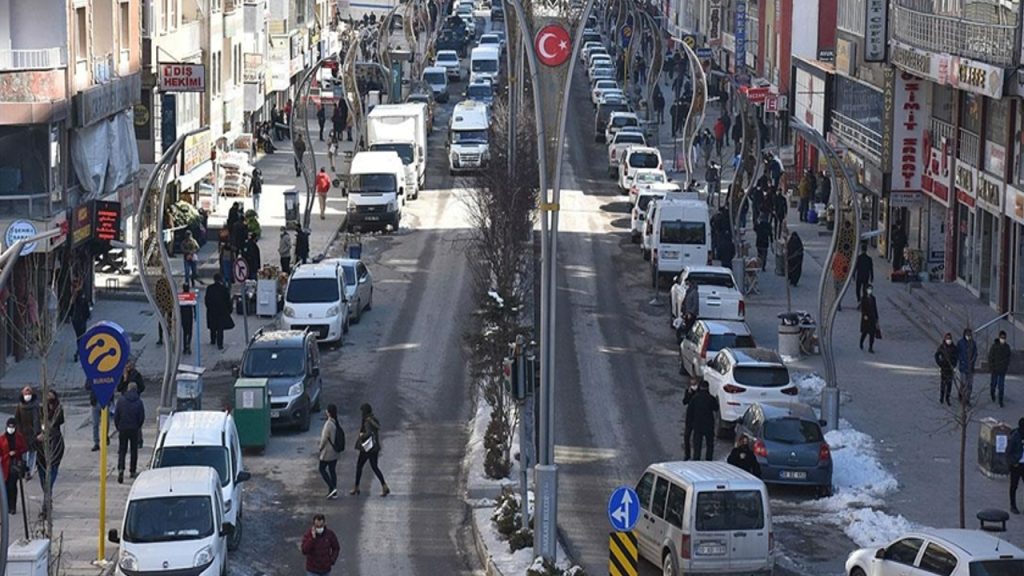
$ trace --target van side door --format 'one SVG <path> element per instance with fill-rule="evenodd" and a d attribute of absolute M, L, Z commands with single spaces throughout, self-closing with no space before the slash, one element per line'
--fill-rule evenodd
<path fill-rule="evenodd" d="M 668 498 L 670 483 L 666 478 L 659 476 L 656 481 L 652 498 L 647 530 L 649 539 L 652 549 L 651 558 L 660 566 L 662 545 L 665 541 L 669 525 L 666 519 L 667 502 Z"/>
<path fill-rule="evenodd" d="M 657 563 L 657 555 L 652 541 L 649 528 L 652 521 L 651 509 L 650 504 L 655 482 L 655 474 L 648 470 L 638 482 L 635 489 L 640 503 L 640 516 L 634 530 L 637 537 L 638 548 L 641 556 Z"/>

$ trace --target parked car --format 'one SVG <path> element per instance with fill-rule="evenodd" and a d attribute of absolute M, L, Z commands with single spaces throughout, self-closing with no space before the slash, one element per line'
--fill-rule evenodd
<path fill-rule="evenodd" d="M 426 120 L 427 124 L 427 131 L 431 132 L 433 129 L 434 113 L 435 101 L 430 95 L 420 92 L 415 92 L 410 94 L 406 98 L 406 102 L 411 103 L 424 103 L 426 106 L 427 116 Z"/>
<path fill-rule="evenodd" d="M 351 323 L 359 323 L 364 312 L 372 309 L 373 291 L 373 279 L 369 270 L 361 260 L 346 258 L 337 258 L 324 261 L 334 261 L 340 264 L 343 271 L 345 287 L 349 303 L 350 319 Z"/>
<path fill-rule="evenodd" d="M 325 342 L 336 342 L 341 343 L 349 328 L 349 304 L 344 289 L 342 272 L 336 263 L 323 262 L 299 265 L 290 276 L 285 292 L 284 307 L 281 318 L 283 326 L 288 329 L 301 330 L 308 328 L 316 334 L 318 339 Z"/>
<path fill-rule="evenodd" d="M 607 142 L 606 137 L 606 132 L 610 115 L 615 112 L 627 112 L 630 110 L 628 102 L 622 97 L 613 97 L 609 96 L 598 103 L 595 115 L 595 142 Z"/>
<path fill-rule="evenodd" d="M 702 376 L 708 359 L 713 358 L 724 348 L 755 348 L 756 344 L 749 327 L 744 321 L 722 320 L 697 320 L 684 336 L 679 346 L 681 368 L 692 376 Z"/>
<path fill-rule="evenodd" d="M 820 496 L 831 496 L 833 465 L 830 448 L 824 437 L 822 429 L 825 421 L 820 420 L 812 407 L 797 402 L 752 404 L 736 426 L 736 434 L 746 436 L 758 461 L 761 473 L 760 478 L 767 484 L 777 484 L 811 486 L 816 488 Z"/>
<path fill-rule="evenodd" d="M 260 329 L 251 339 L 242 357 L 241 363 L 232 370 L 235 378 L 267 378 L 270 395 L 271 425 L 280 427 L 295 426 L 304 431 L 309 429 L 313 413 L 320 410 L 322 386 L 319 350 L 314 336 L 309 330 L 277 330 L 267 331 Z"/>
<path fill-rule="evenodd" d="M 464 95 L 467 99 L 481 102 L 489 107 L 493 104 L 494 98 L 494 93 L 493 82 L 489 79 L 478 79 L 469 84 Z"/>
<path fill-rule="evenodd" d="M 639 126 L 639 118 L 634 112 L 613 112 L 609 115 L 605 131 L 605 142 L 612 142 L 616 133 L 622 128 L 628 126 Z"/>
<path fill-rule="evenodd" d="M 591 93 L 591 100 L 595 107 L 600 100 L 603 93 L 607 91 L 621 91 L 617 81 L 609 79 L 600 80 L 594 84 Z"/>
<path fill-rule="evenodd" d="M 628 191 L 631 186 L 634 173 L 637 169 L 663 169 L 663 164 L 659 148 L 644 146 L 629 146 L 623 152 L 618 167 L 618 174 L 619 186 L 621 190 Z"/>
<path fill-rule="evenodd" d="M 668 183 L 668 178 L 663 169 L 654 168 L 650 169 L 636 169 L 629 191 L 629 196 L 631 200 L 635 199 L 636 195 L 641 191 L 647 190 L 656 185 Z"/>
<path fill-rule="evenodd" d="M 608 153 L 608 173 L 610 178 L 616 176 L 619 171 L 619 165 L 624 151 L 630 147 L 635 146 L 646 146 L 646 139 L 639 126 L 626 126 L 615 133 L 614 137 L 609 142 L 607 147 Z"/>
<path fill-rule="evenodd" d="M 631 214 L 631 239 L 633 243 L 640 242 L 646 218 L 648 205 L 653 201 L 664 198 L 664 192 L 647 189 L 639 192 L 633 199 Z"/>
<path fill-rule="evenodd" d="M 461 81 L 462 77 L 461 62 L 458 53 L 454 50 L 439 50 L 436 56 L 434 66 L 444 68 L 447 76 L 449 80 Z"/>
<path fill-rule="evenodd" d="M 977 530 L 951 529 L 930 529 L 907 533 L 883 548 L 860 548 L 849 555 L 845 567 L 847 576 L 924 576 L 933 575 L 956 576 L 1016 576 L 1024 574 L 1024 551 L 990 533 Z"/>
<path fill-rule="evenodd" d="M 724 348 L 712 359 L 708 360 L 704 370 L 704 378 L 708 381 L 710 393 L 718 400 L 719 409 L 716 435 L 726 438 L 749 407 L 756 402 L 785 402 L 793 400 L 798 395 L 798 388 L 790 379 L 789 371 L 776 351 L 763 348 Z"/>
<path fill-rule="evenodd" d="M 493 22 L 504 22 L 504 12 L 503 8 L 500 4 L 496 4 L 491 6 L 490 13 L 490 20 Z"/>
<path fill-rule="evenodd" d="M 736 283 L 731 269 L 719 266 L 689 265 L 682 270 L 671 290 L 671 310 L 674 318 L 684 295 L 684 286 L 689 279 L 698 283 L 699 308 L 699 319 L 745 320 L 745 300 Z"/>

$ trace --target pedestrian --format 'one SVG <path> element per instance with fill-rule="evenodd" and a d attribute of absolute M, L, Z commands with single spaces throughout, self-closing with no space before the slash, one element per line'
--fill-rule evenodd
<path fill-rule="evenodd" d="M 1009 465 L 1011 513 L 1020 514 L 1016 499 L 1017 487 L 1021 480 L 1024 479 L 1024 418 L 1020 418 L 1018 422 L 1018 427 L 1009 435 L 1007 450 L 1007 457 Z"/>
<path fill-rule="evenodd" d="M 193 324 L 195 320 L 194 312 L 195 308 L 195 301 L 180 302 L 179 307 L 182 331 L 182 348 L 185 355 L 192 355 L 191 345 L 193 336 Z M 185 282 L 182 286 L 182 295 L 191 295 L 191 286 Z"/>
<path fill-rule="evenodd" d="M 250 191 L 253 203 L 253 210 L 259 213 L 260 207 L 260 197 L 261 197 L 263 181 L 262 172 L 259 168 L 254 168 L 252 178 L 250 185 Z"/>
<path fill-rule="evenodd" d="M 9 515 L 17 514 L 18 489 L 19 481 L 25 470 L 25 464 L 23 458 L 28 452 L 27 441 L 19 431 L 15 418 L 11 417 L 6 420 L 6 433 L 0 437 L 0 458 L 5 486 Z"/>
<path fill-rule="evenodd" d="M 244 246 L 246 239 L 250 233 L 244 217 L 242 216 L 241 205 L 239 202 L 239 208 L 240 218 L 231 225 L 230 232 L 231 242 L 235 249 L 239 253 Z"/>
<path fill-rule="evenodd" d="M 322 104 L 317 104 L 317 110 L 316 115 L 319 127 L 319 140 L 324 141 L 323 133 L 326 120 L 326 110 Z"/>
<path fill-rule="evenodd" d="M 325 168 L 321 167 L 316 177 L 315 184 L 315 190 L 319 201 L 320 215 L 321 220 L 325 220 L 325 214 L 327 195 L 331 187 L 331 182 L 330 178 L 327 174 Z"/>
<path fill-rule="evenodd" d="M 759 478 L 761 474 L 760 466 L 756 456 L 749 444 L 750 442 L 749 437 L 744 434 L 738 434 L 734 448 L 731 451 L 727 458 L 727 463 L 743 470 Z"/>
<path fill-rule="evenodd" d="M 860 249 L 860 253 L 855 261 L 854 272 L 856 287 L 856 297 L 858 302 L 861 302 L 864 293 L 866 289 L 873 281 L 873 262 L 871 258 L 867 253 L 867 245 L 862 245 Z"/>
<path fill-rule="evenodd" d="M 804 174 L 800 181 L 798 188 L 799 201 L 798 208 L 799 220 L 802 222 L 806 222 L 812 188 L 811 177 L 811 173 L 809 169 Z"/>
<path fill-rule="evenodd" d="M 683 403 L 685 407 L 684 438 L 683 440 L 684 460 L 690 461 L 692 457 L 692 446 L 694 429 L 693 425 L 696 419 L 694 412 L 695 405 L 692 401 L 698 390 L 699 386 L 699 377 L 695 376 L 691 376 L 689 385 L 684 394 Z M 681 365 L 680 369 L 681 373 L 685 371 L 685 367 Z"/>
<path fill-rule="evenodd" d="M 788 204 L 785 195 L 775 187 L 774 203 L 774 211 L 776 234 L 776 238 L 781 238 L 785 227 L 786 218 L 788 211 Z"/>
<path fill-rule="evenodd" d="M 326 527 L 326 520 L 323 514 L 318 513 L 314 515 L 313 524 L 303 535 L 301 546 L 301 551 L 305 559 L 306 576 L 328 576 L 340 556 L 340 547 L 337 537 L 333 531 Z"/>
<path fill-rule="evenodd" d="M 183 239 L 180 246 L 183 257 L 185 282 L 192 283 L 199 283 L 197 263 L 197 254 L 199 250 L 198 242 L 193 237 L 192 230 L 185 230 Z"/>
<path fill-rule="evenodd" d="M 681 109 L 681 103 L 679 99 L 675 99 L 670 107 L 670 111 L 671 133 L 673 138 L 677 137 L 680 127 L 679 129 L 681 123 L 679 118 Z"/>
<path fill-rule="evenodd" d="M 295 253 L 295 261 L 297 265 L 307 263 L 309 256 L 309 231 L 301 228 L 296 228 Z"/>
<path fill-rule="evenodd" d="M 988 358 L 988 362 L 991 375 L 990 386 L 990 395 L 992 402 L 996 401 L 998 391 L 998 400 L 1000 407 L 1004 407 L 1004 391 L 1006 374 L 1008 370 L 1011 358 L 1011 348 L 1006 342 L 1007 336 L 1005 331 L 1000 331 L 999 335 L 990 348 Z"/>
<path fill-rule="evenodd" d="M 790 233 L 786 246 L 787 272 L 788 280 L 792 286 L 797 286 L 802 273 L 803 253 L 803 245 L 798 233 L 794 231 Z"/>
<path fill-rule="evenodd" d="M 283 108 L 283 120 L 288 126 L 292 126 L 292 118 L 293 104 L 292 99 L 287 99 L 287 100 Z"/>
<path fill-rule="evenodd" d="M 948 405 L 952 405 L 950 398 L 953 380 L 953 375 L 958 363 L 958 348 L 954 344 L 952 334 L 948 332 L 944 336 L 943 340 L 939 345 L 934 355 L 934 359 L 940 370 L 940 404 L 944 402 Z"/>
<path fill-rule="evenodd" d="M 695 460 L 700 460 L 702 444 L 704 448 L 704 459 L 709 461 L 713 460 L 714 442 L 715 413 L 719 410 L 718 401 L 709 393 L 709 384 L 702 379 L 699 384 L 698 389 L 690 399 L 694 420 L 693 424 L 692 455 Z"/>
<path fill-rule="evenodd" d="M 758 257 L 761 262 L 761 270 L 765 272 L 766 266 L 766 262 L 772 233 L 771 226 L 768 221 L 767 217 L 762 215 L 755 226 L 756 242 Z"/>
<path fill-rule="evenodd" d="M 319 471 L 328 488 L 327 499 L 334 499 L 338 497 L 336 468 L 340 453 L 345 450 L 345 435 L 338 420 L 336 404 L 329 404 L 325 412 L 326 418 L 318 444 L 319 460 Z"/>
<path fill-rule="evenodd" d="M 296 134 L 295 140 L 293 144 L 295 159 L 295 167 L 296 177 L 301 176 L 301 167 L 306 149 L 306 144 L 303 139 L 301 134 Z"/>
<path fill-rule="evenodd" d="M 381 496 L 385 497 L 390 494 L 390 490 L 378 465 L 379 454 L 381 450 L 380 433 L 380 425 L 369 404 L 365 403 L 360 406 L 362 418 L 360 429 L 356 442 L 359 453 L 354 487 L 350 493 L 352 495 L 359 495 L 361 478 L 363 467 L 368 460 L 374 473 L 381 484 Z"/>
<path fill-rule="evenodd" d="M 138 392 L 138 386 L 134 383 L 130 383 L 126 393 L 119 398 L 114 413 L 114 421 L 115 427 L 118 432 L 118 483 L 123 484 L 124 476 L 126 455 L 130 456 L 129 461 L 130 477 L 135 478 L 137 471 L 138 451 L 142 428 L 145 422 L 145 408 Z"/>
<path fill-rule="evenodd" d="M 283 139 L 282 129 L 283 119 L 278 107 L 274 105 L 271 110 L 270 116 L 271 120 L 273 135 L 273 140 L 279 141 Z"/>
<path fill-rule="evenodd" d="M 720 116 L 714 124 L 714 135 L 716 154 L 721 159 L 723 145 L 727 130 L 724 119 Z"/>
<path fill-rule="evenodd" d="M 129 358 L 126 362 L 121 378 L 116 388 L 116 392 L 123 395 L 127 391 L 128 387 L 131 383 L 135 383 L 140 397 L 144 392 L 146 388 L 144 378 L 137 369 L 135 359 Z"/>
<path fill-rule="evenodd" d="M 722 234 L 719 243 L 718 254 L 721 266 L 731 269 L 732 267 L 732 262 L 735 256 L 735 245 L 728 227 Z"/>
<path fill-rule="evenodd" d="M 290 274 L 291 268 L 292 242 L 287 227 L 283 226 L 280 229 L 280 233 L 278 250 L 279 254 L 281 269 L 284 274 Z"/>
<path fill-rule="evenodd" d="M 261 265 L 261 252 L 259 247 L 257 238 L 255 233 L 249 233 L 246 241 L 243 247 L 242 255 L 246 262 L 248 273 L 248 279 L 255 280 Z"/>
<path fill-rule="evenodd" d="M 243 214 L 239 202 L 233 202 L 229 210 L 226 222 L 226 227 L 230 230 L 234 223 L 242 219 Z"/>
<path fill-rule="evenodd" d="M 87 323 L 91 314 L 89 299 L 85 291 L 81 280 L 77 280 L 76 285 L 74 299 L 72 303 L 70 312 L 72 325 L 76 336 L 76 341 L 73 358 L 73 362 L 78 362 L 79 358 L 78 345 L 87 328 Z"/>
<path fill-rule="evenodd" d="M 701 151 L 702 153 L 705 166 L 709 164 L 715 139 L 713 134 L 710 129 L 705 128 L 702 133 Z"/>
<path fill-rule="evenodd" d="M 347 114 L 347 107 L 345 103 L 345 99 L 341 98 L 335 107 L 332 116 L 332 124 L 333 128 L 332 132 L 336 140 L 342 138 L 342 132 L 345 128 L 347 118 L 343 114 L 342 110 L 344 108 Z"/>
<path fill-rule="evenodd" d="M 39 399 L 30 386 L 25 386 L 21 391 L 21 396 L 16 407 L 14 416 L 17 423 L 18 431 L 25 440 L 27 451 L 25 455 L 26 471 L 24 477 L 27 480 L 32 478 L 32 471 L 36 468 L 37 450 L 38 446 L 36 440 L 42 429 L 40 405 Z"/>
<path fill-rule="evenodd" d="M 973 339 L 973 333 L 970 328 L 966 328 L 963 332 L 963 336 L 957 344 L 957 365 L 961 380 L 961 385 L 958 393 L 959 401 L 969 406 L 971 403 L 973 388 L 973 381 L 978 352 L 977 346 Z"/>
<path fill-rule="evenodd" d="M 653 94 L 652 101 L 656 115 L 656 119 L 659 125 L 663 124 L 664 118 L 665 99 L 660 87 L 656 85 Z"/>
<path fill-rule="evenodd" d="M 688 333 L 690 329 L 699 317 L 699 286 L 696 279 L 688 278 L 686 282 L 686 291 L 683 300 L 683 334 Z"/>
<path fill-rule="evenodd" d="M 329 163 L 332 172 L 336 172 L 335 162 L 335 158 L 337 154 L 338 142 L 338 138 L 340 137 L 340 133 L 332 132 L 330 136 L 327 151 Z"/>
<path fill-rule="evenodd" d="M 869 341 L 869 353 L 874 353 L 873 346 L 876 338 L 880 332 L 878 324 L 879 319 L 876 299 L 873 294 L 873 290 L 870 284 L 866 287 L 864 296 L 859 305 L 861 315 L 860 328 L 860 339 L 859 346 L 862 351 L 865 338 L 867 337 Z"/>
<path fill-rule="evenodd" d="M 818 193 L 818 202 L 827 206 L 831 195 L 831 180 L 826 171 L 822 170 L 819 180 Z"/>
<path fill-rule="evenodd" d="M 898 222 L 894 225 L 891 237 L 892 251 L 892 271 L 902 270 L 905 261 L 904 254 L 904 250 L 907 245 L 907 237 L 901 224 Z"/>
<path fill-rule="evenodd" d="M 95 452 L 100 450 L 100 422 L 102 411 L 108 409 L 99 407 L 97 398 L 93 389 L 91 379 L 86 379 L 85 388 L 89 395 L 92 429 L 93 445 L 91 451 Z M 109 444 L 109 439 L 104 440 Z"/>
<path fill-rule="evenodd" d="M 56 391 L 51 388 L 47 392 L 47 400 L 44 406 L 42 417 L 43 421 L 42 432 L 37 439 L 37 443 L 41 447 L 37 461 L 37 471 L 44 498 L 43 510 L 47 515 L 52 509 L 52 490 L 58 475 L 60 465 L 64 456 L 65 444 L 62 428 L 65 422 L 64 410 Z"/>
<path fill-rule="evenodd" d="M 733 142 L 734 153 L 738 154 L 740 152 L 740 148 L 743 132 L 743 125 L 742 118 L 738 113 L 732 124 L 731 131 L 731 138 Z"/>
<path fill-rule="evenodd" d="M 210 334 L 210 345 L 216 345 L 219 350 L 223 350 L 223 343 L 224 331 L 234 327 L 234 322 L 231 316 L 231 300 L 230 291 L 224 283 L 221 274 L 217 273 L 214 277 L 214 282 L 205 292 L 204 303 L 206 308 L 207 324 Z"/>
<path fill-rule="evenodd" d="M 765 152 L 765 158 L 766 168 L 772 186 L 777 188 L 781 187 L 781 180 L 784 169 L 781 159 L 769 152 Z"/>
<path fill-rule="evenodd" d="M 235 247 L 231 242 L 225 241 L 220 241 L 218 248 L 218 258 L 221 274 L 226 277 L 229 285 L 233 282 L 233 266 L 236 258 Z M 187 285 L 190 283 L 186 281 L 182 285 Z"/>

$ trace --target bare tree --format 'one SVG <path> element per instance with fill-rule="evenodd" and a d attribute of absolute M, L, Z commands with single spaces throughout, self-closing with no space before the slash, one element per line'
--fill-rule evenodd
<path fill-rule="evenodd" d="M 975 421 L 984 399 L 980 387 L 967 385 L 958 369 L 953 371 L 953 390 L 956 394 L 958 401 L 949 405 L 941 404 L 948 416 L 940 428 L 956 428 L 959 434 L 958 507 L 959 528 L 966 528 L 966 513 L 965 506 L 966 484 L 966 458 L 968 439 L 968 426 Z"/>

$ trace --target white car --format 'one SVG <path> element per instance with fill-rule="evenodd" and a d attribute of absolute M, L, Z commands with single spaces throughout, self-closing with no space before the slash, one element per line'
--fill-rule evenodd
<path fill-rule="evenodd" d="M 457 52 L 453 50 L 440 50 L 437 54 L 434 65 L 445 69 L 446 75 L 449 79 L 460 81 L 462 77 L 461 62 Z"/>
<path fill-rule="evenodd" d="M 607 79 L 602 79 L 594 83 L 592 87 L 591 96 L 592 103 L 596 105 L 602 96 L 607 91 L 621 91 L 618 84 L 615 80 Z"/>
<path fill-rule="evenodd" d="M 635 171 L 632 183 L 629 192 L 630 199 L 633 200 L 639 192 L 650 189 L 652 186 L 669 183 L 664 170 L 655 168 L 649 169 L 643 168 Z"/>
<path fill-rule="evenodd" d="M 654 201 L 665 197 L 664 192 L 648 189 L 639 192 L 635 197 L 632 204 L 631 215 L 631 240 L 635 243 L 640 242 L 642 235 L 648 206 Z"/>
<path fill-rule="evenodd" d="M 931 529 L 908 533 L 884 547 L 859 549 L 850 554 L 845 565 L 845 573 L 849 576 L 1014 576 L 1024 574 L 1024 550 L 996 537 L 990 533 L 977 530 L 949 529 Z"/>
<path fill-rule="evenodd" d="M 596 65 L 589 67 L 587 72 L 588 78 L 592 84 L 600 79 L 613 78 L 615 77 L 615 68 L 610 64 L 600 60 Z"/>
<path fill-rule="evenodd" d="M 502 37 L 492 32 L 481 35 L 478 41 L 478 46 L 485 46 L 489 45 L 494 46 L 500 51 L 504 50 L 504 41 Z"/>
<path fill-rule="evenodd" d="M 660 150 L 656 148 L 644 146 L 632 146 L 623 151 L 619 164 L 619 187 L 623 190 L 628 191 L 632 184 L 632 179 L 636 170 L 645 168 L 650 169 L 663 169 L 663 165 Z"/>
<path fill-rule="evenodd" d="M 730 269 L 719 266 L 686 266 L 678 276 L 678 280 L 671 289 L 671 309 L 674 317 L 678 315 L 683 296 L 683 288 L 688 280 L 692 280 L 698 284 L 699 308 L 699 318 L 704 319 L 733 320 L 745 320 L 745 301 L 737 286 L 733 273 Z"/>
<path fill-rule="evenodd" d="M 589 64 L 588 69 L 591 69 L 599 67 L 614 67 L 614 64 L 610 56 L 605 54 L 599 53 L 595 53 L 590 60 Z"/>
<path fill-rule="evenodd" d="M 350 323 L 359 323 L 364 312 L 372 309 L 373 291 L 373 281 L 371 273 L 364 263 L 357 259 L 343 258 L 324 260 L 339 263 L 343 271 L 346 293 L 349 303 Z"/>
<path fill-rule="evenodd" d="M 639 118 L 634 112 L 612 112 L 609 117 L 605 131 L 605 142 L 613 142 L 615 134 L 624 127 L 629 126 L 639 127 Z"/>
<path fill-rule="evenodd" d="M 588 63 L 591 55 L 597 53 L 608 54 L 607 49 L 599 42 L 594 41 L 585 43 L 581 50 L 581 59 L 584 63 Z"/>
<path fill-rule="evenodd" d="M 282 323 L 284 328 L 290 330 L 310 329 L 320 341 L 342 343 L 344 335 L 349 330 L 349 303 L 344 286 L 343 273 L 338 262 L 320 262 L 322 263 L 300 265 L 293 272 L 286 287 Z"/>
<path fill-rule="evenodd" d="M 618 166 L 624 151 L 631 146 L 646 146 L 646 138 L 637 126 L 628 126 L 617 131 L 607 146 L 608 168 L 608 173 L 610 178 L 615 177 L 619 170 Z"/>
<path fill-rule="evenodd" d="M 704 379 L 708 382 L 710 393 L 718 400 L 719 412 L 716 433 L 719 437 L 726 437 L 752 403 L 780 402 L 785 403 L 796 399 L 798 388 L 790 378 L 789 371 L 776 351 L 763 348 L 725 348 L 705 364 Z"/>
<path fill-rule="evenodd" d="M 607 50 L 603 45 L 599 47 L 591 50 L 586 54 L 586 64 L 587 68 L 590 68 L 592 63 L 596 58 L 601 57 L 611 57 Z"/>

